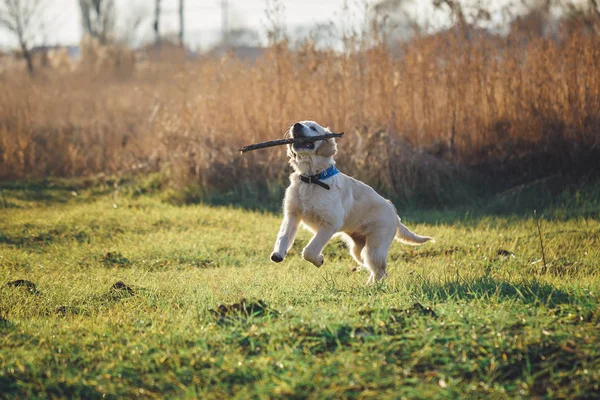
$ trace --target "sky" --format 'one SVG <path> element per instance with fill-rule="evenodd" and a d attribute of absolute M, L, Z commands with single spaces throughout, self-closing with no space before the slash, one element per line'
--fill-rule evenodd
<path fill-rule="evenodd" d="M 378 0 L 279 0 L 284 7 L 284 18 L 288 33 L 292 34 L 302 28 L 307 28 L 318 23 L 341 22 L 359 24 L 362 19 L 365 3 L 374 3 Z M 219 40 L 222 19 L 221 8 L 222 0 L 185 0 L 185 36 L 187 45 L 195 49 L 206 50 Z M 44 0 L 48 2 L 47 14 L 52 16 L 44 34 L 37 37 L 36 44 L 48 44 L 77 45 L 82 37 L 78 0 Z M 230 26 L 249 28 L 265 33 L 267 24 L 265 12 L 268 3 L 274 4 L 277 0 L 227 0 L 229 7 L 229 16 Z M 152 41 L 152 32 L 153 12 L 155 0 L 115 0 L 117 9 L 118 21 L 118 29 L 123 32 L 134 18 L 141 15 L 144 19 L 137 34 L 138 41 Z M 447 12 L 433 11 L 432 0 L 404 0 L 406 4 L 405 9 L 420 22 L 428 22 L 432 28 L 442 27 L 450 23 Z M 177 9 L 179 0 L 162 0 L 161 33 L 176 33 L 179 28 Z M 0 48 L 12 48 L 17 44 L 12 34 L 0 28 Z M 499 10 L 510 2 L 517 3 L 522 0 L 489 0 L 487 4 L 492 4 L 493 15 L 500 15 Z M 463 3 L 475 2 L 478 0 L 463 0 Z M 349 8 L 343 12 L 344 3 Z"/>
<path fill-rule="evenodd" d="M 366 0 L 279 0 L 284 6 L 284 19 L 289 30 L 293 31 L 299 27 L 307 27 L 315 24 L 340 20 L 344 3 L 351 9 L 345 17 L 359 20 L 362 9 Z M 185 34 L 188 44 L 194 48 L 208 48 L 218 39 L 222 21 L 221 8 L 222 0 L 185 0 Z M 49 44 L 77 45 L 81 37 L 81 26 L 78 5 L 78 0 L 47 0 L 48 4 L 47 14 L 53 16 L 46 33 L 37 38 L 36 42 L 45 42 Z M 228 0 L 230 26 L 250 28 L 264 32 L 267 22 L 265 14 L 267 0 Z M 115 0 L 117 9 L 120 29 L 124 29 L 137 13 L 146 16 L 137 36 L 150 41 L 152 37 L 152 29 L 154 0 Z M 162 33 L 175 32 L 179 29 L 177 12 L 179 0 L 162 0 L 162 8 L 161 29 Z M 5 48 L 14 47 L 17 43 L 10 33 L 0 29 L 0 47 Z M 431 2 L 423 0 L 413 0 L 412 9 L 418 12 L 426 9 Z"/>

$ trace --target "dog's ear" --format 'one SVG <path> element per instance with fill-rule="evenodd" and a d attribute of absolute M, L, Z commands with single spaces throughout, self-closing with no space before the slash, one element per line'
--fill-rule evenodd
<path fill-rule="evenodd" d="M 293 159 L 294 157 L 295 159 L 295 155 L 292 149 L 292 145 L 291 144 L 287 144 L 289 145 L 286 145 L 286 152 L 288 157 Z M 291 129 L 290 129 L 284 133 L 283 138 L 286 139 L 290 139 L 292 138 Z"/>
<path fill-rule="evenodd" d="M 337 152 L 337 145 L 335 141 L 336 140 L 332 138 L 330 139 L 326 139 L 319 147 L 316 152 L 317 155 L 325 157 L 330 157 L 334 156 Z"/>
<path fill-rule="evenodd" d="M 292 145 L 289 144 L 285 147 L 287 147 L 287 151 L 286 152 L 288 157 L 292 159 L 295 159 L 296 155 L 293 151 L 292 149 Z"/>

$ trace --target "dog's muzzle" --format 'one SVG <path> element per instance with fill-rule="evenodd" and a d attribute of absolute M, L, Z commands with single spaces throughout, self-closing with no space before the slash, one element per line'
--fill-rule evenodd
<path fill-rule="evenodd" d="M 305 128 L 306 129 L 304 125 L 297 123 L 292 127 L 291 134 L 293 139 L 302 138 L 308 137 L 304 132 Z M 292 146 L 294 150 L 299 150 L 303 149 L 314 150 L 315 146 L 314 142 L 300 142 L 298 143 L 294 143 Z"/>
<path fill-rule="evenodd" d="M 315 146 L 314 142 L 302 142 L 300 143 L 294 143 L 292 147 L 293 147 L 294 150 L 298 150 L 305 149 L 312 150 L 316 147 Z"/>

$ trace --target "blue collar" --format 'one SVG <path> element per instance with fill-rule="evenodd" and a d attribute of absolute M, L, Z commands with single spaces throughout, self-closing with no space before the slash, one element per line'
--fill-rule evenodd
<path fill-rule="evenodd" d="M 330 191 L 330 186 L 320 181 L 333 176 L 340 172 L 335 165 L 332 165 L 324 171 L 317 174 L 311 176 L 307 176 L 301 175 L 299 177 L 302 182 L 310 184 L 316 184 Z"/>

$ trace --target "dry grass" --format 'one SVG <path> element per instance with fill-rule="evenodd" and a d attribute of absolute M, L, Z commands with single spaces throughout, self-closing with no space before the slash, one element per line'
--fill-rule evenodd
<path fill-rule="evenodd" d="M 252 65 L 233 58 L 174 63 L 146 63 L 124 76 L 113 69 L 45 73 L 33 80 L 13 73 L 0 77 L 0 179 L 120 173 L 140 168 L 161 170 L 176 187 L 193 184 L 205 191 L 227 191 L 238 185 L 269 182 L 285 182 L 284 151 L 268 150 L 240 156 L 236 149 L 248 143 L 277 138 L 296 120 L 313 119 L 338 131 L 346 131 L 339 160 L 342 169 L 398 198 L 424 198 L 441 201 L 453 195 L 454 178 L 470 171 L 496 179 L 501 187 L 551 175 L 595 171 L 600 147 L 600 37 L 583 24 L 571 24 L 556 37 L 530 36 L 515 32 L 507 37 L 496 37 L 479 30 L 464 31 L 457 28 L 434 35 L 417 37 L 407 44 L 388 45 L 382 39 L 367 47 L 365 38 L 357 38 L 344 53 L 317 50 L 309 43 L 293 51 L 284 43 L 273 45 Z"/>

